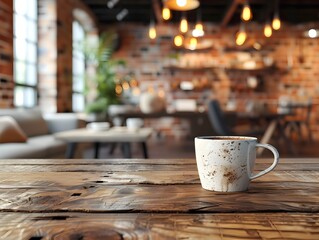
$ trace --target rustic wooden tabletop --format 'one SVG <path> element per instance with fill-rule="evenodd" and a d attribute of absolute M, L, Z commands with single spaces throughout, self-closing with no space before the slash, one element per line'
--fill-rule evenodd
<path fill-rule="evenodd" d="M 32 160 L 28 159 L 0 161 L 0 239 L 202 239 L 319 239 L 319 159 L 282 159 L 274 171 L 258 179 L 252 181 L 248 191 L 237 193 L 221 193 L 207 191 L 201 188 L 194 159 L 109 159 L 105 160 L 61 159 Z M 261 170 L 271 163 L 272 159 L 259 159 L 256 165 L 256 170 Z"/>

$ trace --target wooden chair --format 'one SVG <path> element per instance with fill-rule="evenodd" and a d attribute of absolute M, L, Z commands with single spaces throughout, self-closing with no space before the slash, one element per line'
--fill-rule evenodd
<path fill-rule="evenodd" d="M 294 114 L 293 116 L 287 116 L 285 119 L 285 129 L 287 136 L 293 138 L 293 134 L 296 134 L 298 141 L 300 141 L 304 140 L 304 138 L 302 132 L 302 128 L 304 128 L 306 132 L 307 136 L 307 139 L 310 143 L 313 139 L 312 134 L 310 127 L 310 120 L 312 108 L 312 102 L 311 100 L 306 104 L 298 104 L 292 105 L 290 106 Z"/>

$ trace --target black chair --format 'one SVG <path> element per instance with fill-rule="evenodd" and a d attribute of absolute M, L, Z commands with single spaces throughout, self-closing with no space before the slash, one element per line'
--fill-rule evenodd
<path fill-rule="evenodd" d="M 265 129 L 266 128 L 258 126 L 254 126 L 248 125 L 249 129 L 247 130 L 240 129 L 235 130 L 235 128 L 239 126 L 235 123 L 237 122 L 236 113 L 227 113 L 227 114 L 223 112 L 218 101 L 216 100 L 211 100 L 208 105 L 208 116 L 213 129 L 217 135 L 224 136 L 253 136 L 258 137 L 262 135 L 264 133 Z"/>

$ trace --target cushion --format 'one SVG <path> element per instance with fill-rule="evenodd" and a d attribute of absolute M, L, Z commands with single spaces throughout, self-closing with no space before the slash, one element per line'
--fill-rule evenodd
<path fill-rule="evenodd" d="M 8 116 L 2 116 L 4 117 L 0 117 L 0 143 L 9 143 L 26 142 L 27 138 L 26 134 L 23 131 L 12 117 Z"/>
<path fill-rule="evenodd" d="M 36 146 L 42 149 L 45 149 L 45 157 L 47 158 L 54 157 L 59 155 L 63 157 L 66 151 L 67 145 L 64 141 L 56 139 L 55 138 L 53 135 L 43 135 L 41 136 L 37 136 L 30 138 L 29 137 L 28 143 L 31 145 Z"/>
<path fill-rule="evenodd" d="M 48 126 L 42 115 L 41 110 L 37 108 L 33 109 L 1 109 L 0 114 L 0 116 L 9 116 L 13 117 L 28 137 L 43 135 L 49 134 L 49 131 Z"/>

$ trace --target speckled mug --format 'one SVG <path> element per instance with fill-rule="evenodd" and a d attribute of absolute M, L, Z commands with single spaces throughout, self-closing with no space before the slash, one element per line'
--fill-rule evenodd
<path fill-rule="evenodd" d="M 248 189 L 250 181 L 263 175 L 268 173 L 275 168 L 279 161 L 279 153 L 273 145 L 257 143 L 257 138 L 240 136 L 204 136 L 195 138 L 195 150 L 197 166 L 202 187 L 207 190 L 225 192 L 231 192 L 244 191 Z M 262 147 L 270 150 L 274 156 L 274 160 L 271 166 L 264 170 L 256 174 L 252 173 L 256 157 L 256 147 Z"/>

